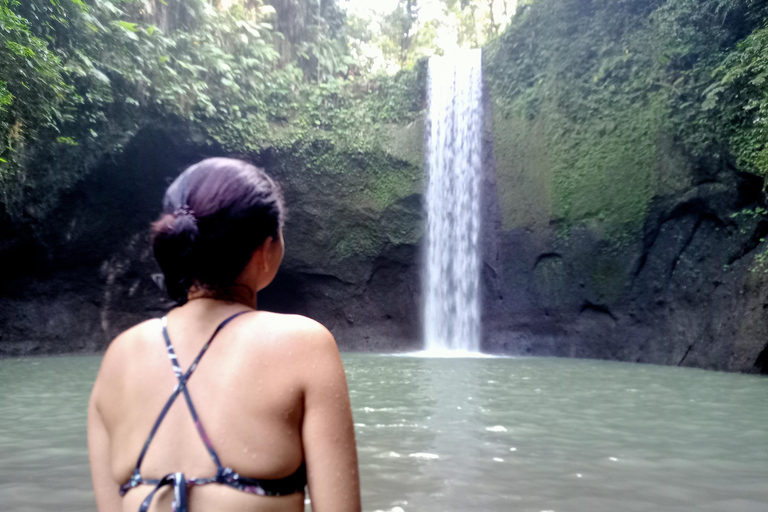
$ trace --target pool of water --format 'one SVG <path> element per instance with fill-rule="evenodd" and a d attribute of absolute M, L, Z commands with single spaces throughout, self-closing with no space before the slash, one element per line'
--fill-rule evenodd
<path fill-rule="evenodd" d="M 350 385 L 360 459 L 364 511 L 400 512 L 476 511 L 632 512 L 637 511 L 766 512 L 768 505 L 768 378 L 685 369 L 593 361 L 536 358 L 504 359 L 436 359 L 417 357 L 347 354 L 344 358 Z M 94 512 L 86 449 L 85 423 L 88 394 L 100 362 L 98 356 L 0 360 L 0 509 L 4 512 L 41 511 Z"/>

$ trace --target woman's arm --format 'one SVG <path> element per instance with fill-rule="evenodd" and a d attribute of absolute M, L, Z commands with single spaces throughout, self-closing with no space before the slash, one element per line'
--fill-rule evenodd
<path fill-rule="evenodd" d="M 352 415 L 346 378 L 336 343 L 330 332 L 318 325 L 306 341 L 311 347 L 309 353 L 311 362 L 306 372 L 305 406 L 302 433 L 304 453 L 307 469 L 309 491 L 313 512 L 361 512 L 360 489 L 357 456 Z"/>
<path fill-rule="evenodd" d="M 88 414 L 88 447 L 92 479 L 98 512 L 118 512 L 122 510 L 122 500 L 118 493 L 119 485 L 113 478 L 110 460 L 110 443 L 107 431 L 95 404 L 95 400 L 92 395 L 89 405 Z"/>
<path fill-rule="evenodd" d="M 94 493 L 98 512 L 122 512 L 122 499 L 119 493 L 119 484 L 114 478 L 112 470 L 111 457 L 112 452 L 109 435 L 102 416 L 99 410 L 98 404 L 103 401 L 105 391 L 116 384 L 110 380 L 115 378 L 119 370 L 119 366 L 114 364 L 115 359 L 119 359 L 115 353 L 119 347 L 119 336 L 110 346 L 104 356 L 89 402 L 87 418 L 87 432 L 89 456 Z"/>

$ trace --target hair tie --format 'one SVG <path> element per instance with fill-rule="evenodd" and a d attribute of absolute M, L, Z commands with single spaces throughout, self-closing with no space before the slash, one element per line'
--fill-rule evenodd
<path fill-rule="evenodd" d="M 183 205 L 176 209 L 173 213 L 174 217 L 187 216 L 195 217 L 193 210 L 187 205 Z"/>

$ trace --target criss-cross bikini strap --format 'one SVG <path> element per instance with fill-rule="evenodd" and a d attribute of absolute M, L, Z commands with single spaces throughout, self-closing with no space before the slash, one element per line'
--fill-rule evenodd
<path fill-rule="evenodd" d="M 192 363 L 186 373 L 182 371 L 168 334 L 166 317 L 162 317 L 162 331 L 169 357 L 172 363 L 175 375 L 179 381 L 154 424 L 138 458 L 133 477 L 140 479 L 140 467 L 148 449 L 160 425 L 179 393 L 183 393 L 192 417 L 199 434 L 217 468 L 222 468 L 220 461 L 200 421 L 192 402 L 186 383 L 197 367 L 199 362 L 218 333 L 230 322 L 237 317 L 250 311 L 241 311 L 227 318 L 219 324 Z"/>
<path fill-rule="evenodd" d="M 190 366 L 185 374 L 183 373 L 172 345 L 167 328 L 167 317 L 162 317 L 162 331 L 169 357 L 172 363 L 174 371 L 177 377 L 181 379 L 182 377 L 186 380 L 190 377 L 197 367 L 199 362 L 219 332 L 229 323 L 237 317 L 250 311 L 245 310 L 234 314 L 227 318 L 219 324 L 212 334 L 209 339 L 204 345 Z"/>

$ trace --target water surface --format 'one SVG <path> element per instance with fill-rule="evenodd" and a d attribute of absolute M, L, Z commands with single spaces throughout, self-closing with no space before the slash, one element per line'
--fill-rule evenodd
<path fill-rule="evenodd" d="M 768 378 L 654 366 L 564 359 L 438 359 L 349 354 L 344 356 L 350 385 L 360 457 L 364 510 L 404 512 L 480 511 L 631 512 L 637 511 L 766 512 L 768 502 Z M 94 512 L 86 449 L 85 425 L 88 394 L 100 362 L 98 357 L 0 360 L 0 509 L 4 512 L 41 511 Z"/>

